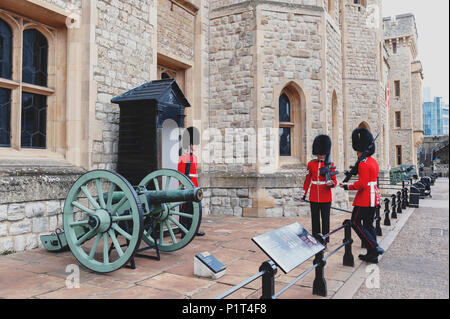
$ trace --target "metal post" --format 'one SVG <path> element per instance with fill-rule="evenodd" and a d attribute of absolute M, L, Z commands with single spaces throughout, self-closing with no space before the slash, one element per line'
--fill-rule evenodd
<path fill-rule="evenodd" d="M 266 272 L 262 277 L 262 295 L 259 299 L 272 299 L 272 297 L 275 293 L 275 282 L 274 277 L 277 271 L 277 268 L 275 264 L 272 260 L 269 260 L 262 263 L 258 271 L 262 271 L 266 270 Z"/>
<path fill-rule="evenodd" d="M 345 246 L 345 252 L 343 258 L 343 265 L 345 266 L 354 267 L 354 258 L 352 252 L 352 245 L 353 241 L 351 235 L 351 220 L 345 220 L 344 223 L 345 228 L 344 231 L 344 242 L 345 242 L 349 241 L 350 243 Z"/>
<path fill-rule="evenodd" d="M 391 222 L 389 216 L 390 211 L 389 210 L 389 205 L 390 201 L 387 197 L 384 201 L 385 205 L 384 213 L 385 213 L 384 225 L 387 226 L 391 226 Z"/>
<path fill-rule="evenodd" d="M 400 214 L 402 213 L 402 206 L 403 206 L 402 202 L 402 198 L 401 194 L 402 194 L 399 190 L 397 193 L 397 213 Z"/>
<path fill-rule="evenodd" d="M 324 267 L 326 263 L 324 260 L 324 255 L 323 250 L 321 251 L 315 255 L 314 264 L 319 264 L 319 266 L 315 268 L 315 279 L 313 283 L 313 290 L 312 294 L 320 296 L 325 297 L 327 296 L 327 292 L 326 281 L 324 277 Z"/>
<path fill-rule="evenodd" d="M 408 190 L 406 187 L 402 189 L 402 209 L 406 209 L 409 204 L 408 201 Z"/>
<path fill-rule="evenodd" d="M 397 219 L 396 206 L 396 195 L 392 195 L 391 197 L 392 201 L 392 207 L 391 205 L 392 210 L 391 214 L 391 218 L 396 219 Z"/>
<path fill-rule="evenodd" d="M 378 205 L 376 208 L 376 232 L 377 236 L 382 236 L 381 222 L 380 211 L 381 206 Z"/>

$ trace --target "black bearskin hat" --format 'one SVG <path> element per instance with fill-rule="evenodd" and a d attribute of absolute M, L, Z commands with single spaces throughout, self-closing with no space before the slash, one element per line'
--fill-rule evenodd
<path fill-rule="evenodd" d="M 332 143 L 330 137 L 327 135 L 318 135 L 314 140 L 312 148 L 313 154 L 314 155 L 326 155 L 330 154 Z"/>
<path fill-rule="evenodd" d="M 182 139 L 182 143 L 184 148 L 188 148 L 191 145 L 196 145 L 200 144 L 200 135 L 198 129 L 197 129 L 194 127 L 189 127 L 184 130 L 184 131 Z"/>
<path fill-rule="evenodd" d="M 374 140 L 373 136 L 369 130 L 365 128 L 356 128 L 352 133 L 352 146 L 355 151 L 358 151 L 363 152 L 371 145 Z M 368 156 L 372 156 L 375 152 L 375 144 L 373 144 L 367 155 Z"/>

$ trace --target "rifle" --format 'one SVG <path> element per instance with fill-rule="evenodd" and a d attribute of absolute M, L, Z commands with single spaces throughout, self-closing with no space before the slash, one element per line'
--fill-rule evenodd
<path fill-rule="evenodd" d="M 352 177 L 358 174 L 358 167 L 360 162 L 364 160 L 368 157 L 367 155 L 373 150 L 375 146 L 375 142 L 377 139 L 379 135 L 379 132 L 372 142 L 357 160 L 354 166 L 351 166 L 351 170 L 349 171 L 344 171 L 344 173 L 346 176 L 343 182 L 343 183 L 347 183 Z"/>
<path fill-rule="evenodd" d="M 326 181 L 327 182 L 332 180 L 331 177 L 332 176 L 337 175 L 340 173 L 337 171 L 331 172 L 331 169 L 336 169 L 336 167 L 335 166 L 331 166 L 330 154 L 327 154 L 325 159 L 324 164 L 325 166 L 320 168 L 320 175 L 325 177 Z M 306 201 L 306 194 L 304 194 L 302 199 Z"/>
<path fill-rule="evenodd" d="M 339 173 L 338 171 L 332 172 L 331 173 L 331 169 L 336 169 L 336 167 L 335 166 L 331 166 L 330 154 L 327 154 L 324 163 L 325 166 L 320 168 L 320 175 L 325 177 L 326 181 L 326 182 L 331 181 L 331 176 L 338 175 Z"/>

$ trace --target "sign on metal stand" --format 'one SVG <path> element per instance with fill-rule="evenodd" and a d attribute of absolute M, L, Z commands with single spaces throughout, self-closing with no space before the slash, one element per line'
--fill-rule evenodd
<path fill-rule="evenodd" d="M 325 246 L 320 243 L 305 229 L 298 223 L 294 223 L 252 238 L 252 240 L 284 273 L 288 273 L 300 265 L 319 252 L 325 249 Z"/>

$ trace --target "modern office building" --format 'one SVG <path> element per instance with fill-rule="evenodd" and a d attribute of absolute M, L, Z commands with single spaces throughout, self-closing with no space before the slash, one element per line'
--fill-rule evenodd
<path fill-rule="evenodd" d="M 448 135 L 449 133 L 449 104 L 446 104 L 444 107 L 443 105 L 442 114 L 443 131 L 442 134 L 444 135 Z"/>
<path fill-rule="evenodd" d="M 434 136 L 448 134 L 448 125 L 449 113 L 448 105 L 444 105 L 441 97 L 435 97 L 433 102 L 423 102 L 423 119 L 424 135 L 429 136 Z"/>

